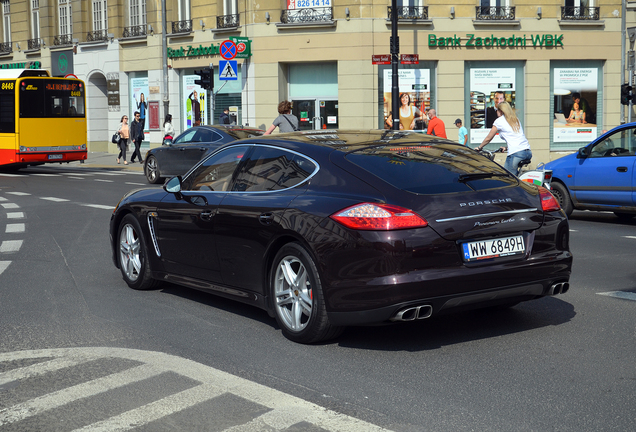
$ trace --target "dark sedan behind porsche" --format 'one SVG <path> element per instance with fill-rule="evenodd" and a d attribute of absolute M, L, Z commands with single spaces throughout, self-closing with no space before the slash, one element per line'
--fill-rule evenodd
<path fill-rule="evenodd" d="M 276 318 L 285 336 L 297 342 L 310 343 L 338 336 L 344 326 L 423 319 L 441 313 L 486 306 L 508 307 L 524 301 L 567 292 L 572 262 L 567 219 L 549 190 L 522 182 L 495 163 L 464 146 L 422 134 L 394 131 L 339 131 L 333 130 L 283 134 L 234 142 L 209 155 L 184 176 L 170 179 L 163 188 L 133 191 L 124 196 L 113 213 L 110 226 L 113 259 L 127 284 L 134 289 L 150 289 L 163 280 L 229 297 L 265 309 Z"/>
<path fill-rule="evenodd" d="M 258 129 L 239 126 L 214 125 L 210 126 L 204 125 L 190 128 L 175 138 L 171 144 L 161 146 L 148 151 L 145 158 L 144 172 L 149 183 L 154 184 L 161 182 L 167 177 L 185 174 L 188 170 L 203 158 L 224 144 L 237 140 L 263 135 L 264 131 Z"/>

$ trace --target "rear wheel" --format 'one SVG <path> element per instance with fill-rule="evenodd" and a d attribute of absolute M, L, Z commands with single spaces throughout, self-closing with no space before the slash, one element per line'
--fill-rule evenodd
<path fill-rule="evenodd" d="M 567 188 L 563 184 L 556 182 L 551 182 L 551 191 L 557 200 L 559 204 L 569 218 L 573 211 L 573 204 L 569 195 Z"/>
<path fill-rule="evenodd" d="M 118 232 L 119 252 L 119 265 L 123 278 L 129 286 L 134 289 L 141 290 L 151 289 L 158 285 L 158 281 L 152 279 L 150 267 L 148 259 L 148 251 L 146 242 L 144 238 L 138 221 L 132 214 L 128 214 L 121 221 Z"/>
<path fill-rule="evenodd" d="M 162 180 L 157 159 L 153 156 L 149 156 L 146 162 L 145 171 L 146 177 L 149 183 L 153 184 L 157 184 Z"/>
<path fill-rule="evenodd" d="M 321 283 L 315 263 L 305 249 L 297 243 L 289 243 L 281 248 L 274 260 L 270 275 L 270 291 L 274 305 L 276 319 L 285 337 L 293 341 L 301 343 L 312 343 L 337 337 L 343 332 L 343 327 L 336 327 L 330 324 L 327 316 Z"/>

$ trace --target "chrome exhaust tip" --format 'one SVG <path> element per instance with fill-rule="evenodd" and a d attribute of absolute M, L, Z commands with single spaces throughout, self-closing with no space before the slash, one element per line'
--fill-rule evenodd
<path fill-rule="evenodd" d="M 548 291 L 548 295 L 555 295 L 562 294 L 566 293 L 569 289 L 569 283 L 567 282 L 560 282 L 552 285 Z"/>
<path fill-rule="evenodd" d="M 561 294 L 565 294 L 569 289 L 569 283 L 566 282 L 562 284 Z"/>
<path fill-rule="evenodd" d="M 389 320 L 392 321 L 402 321 L 400 322 L 420 320 L 428 318 L 432 316 L 432 312 L 433 310 L 431 305 L 420 305 L 406 308 L 398 311 L 394 317 Z"/>

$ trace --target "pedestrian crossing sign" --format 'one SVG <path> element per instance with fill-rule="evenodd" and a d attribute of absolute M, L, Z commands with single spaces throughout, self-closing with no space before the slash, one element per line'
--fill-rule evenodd
<path fill-rule="evenodd" d="M 236 60 L 219 60 L 219 80 L 238 80 L 238 75 L 237 70 L 238 68 Z"/>

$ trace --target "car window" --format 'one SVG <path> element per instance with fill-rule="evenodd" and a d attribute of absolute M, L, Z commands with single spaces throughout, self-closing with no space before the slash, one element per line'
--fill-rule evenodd
<path fill-rule="evenodd" d="M 184 181 L 183 186 L 183 190 L 201 191 L 228 191 L 235 171 L 244 156 L 249 149 L 247 146 L 237 146 L 228 148 L 216 153 L 208 158 L 191 173 Z"/>
<path fill-rule="evenodd" d="M 198 143 L 203 142 L 210 142 L 214 140 L 213 138 L 213 134 L 211 130 L 203 128 L 199 128 L 196 133 L 192 139 L 192 142 Z"/>
<path fill-rule="evenodd" d="M 263 146 L 256 146 L 243 165 L 237 175 L 232 191 L 254 192 L 279 190 L 294 187 L 313 174 L 317 167 L 314 162 L 298 154 L 282 149 Z"/>
<path fill-rule="evenodd" d="M 180 144 L 187 143 L 191 142 L 193 138 L 197 132 L 197 129 L 192 129 L 190 130 L 185 132 L 178 137 L 177 137 L 173 143 L 174 144 Z"/>
<path fill-rule="evenodd" d="M 627 129 L 616 132 L 594 145 L 590 153 L 590 157 L 594 158 L 603 157 L 630 156 L 634 156 L 636 153 L 635 129 Z"/>

